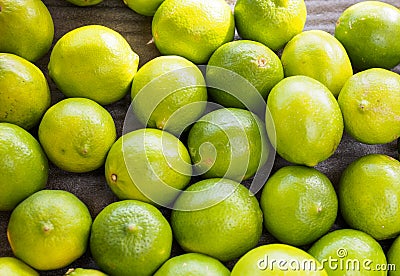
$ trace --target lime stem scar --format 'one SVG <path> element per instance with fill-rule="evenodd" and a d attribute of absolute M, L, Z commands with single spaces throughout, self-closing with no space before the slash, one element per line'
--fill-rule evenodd
<path fill-rule="evenodd" d="M 118 181 L 117 180 L 117 175 L 116 174 L 112 174 L 111 176 L 111 180 L 114 182 Z"/>

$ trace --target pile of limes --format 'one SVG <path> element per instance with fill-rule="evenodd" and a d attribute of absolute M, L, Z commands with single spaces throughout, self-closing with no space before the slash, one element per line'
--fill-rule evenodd
<path fill-rule="evenodd" d="M 400 136 L 400 76 L 393 68 L 400 64 L 400 10 L 391 4 L 375 1 L 363 1 L 346 8 L 337 20 L 334 35 L 321 30 L 304 30 L 308 10 L 304 0 L 238 0 L 231 6 L 224 0 L 124 0 L 125 5 L 140 15 L 152 17 L 152 42 L 162 55 L 139 65 L 139 56 L 119 32 L 101 25 L 87 25 L 68 31 L 53 44 L 54 26 L 51 14 L 41 0 L 0 0 L 0 211 L 7 216 L 7 239 L 13 255 L 0 257 L 0 275 L 39 275 L 39 270 L 70 275 L 388 275 L 396 275 L 396 264 L 400 268 L 400 162 L 393 157 L 376 151 L 347 161 L 340 178 L 334 181 L 317 169 L 326 165 L 339 146 L 345 133 L 357 144 L 396 146 L 395 142 Z M 97 212 L 73 191 L 46 189 L 51 177 L 49 166 L 79 178 L 79 174 L 100 172 L 105 186 L 115 195 L 115 200 Z M 64 97 L 55 101 L 44 73 L 34 64 L 49 52 L 48 76 Z M 131 103 L 123 123 L 109 112 L 109 107 L 128 99 Z M 68 0 L 68 5 L 89 6 L 100 4 L 102 0 Z M 83 256 L 92 258 L 94 263 L 86 267 L 72 267 Z M 286 167 L 274 167 L 275 152 L 285 161 Z M 389 241 L 390 249 L 385 252 L 379 241 Z M 172 254 L 173 247 L 180 248 L 185 254 Z M 273 242 L 263 239 L 266 232 L 273 236 Z M 340 230 L 334 224 L 342 220 Z M 0 243 L 5 249 L 7 240 Z"/>

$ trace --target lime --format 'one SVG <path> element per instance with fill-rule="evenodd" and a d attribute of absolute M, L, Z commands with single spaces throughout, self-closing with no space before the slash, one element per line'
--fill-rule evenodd
<path fill-rule="evenodd" d="M 255 246 L 259 240 L 262 232 L 262 213 L 257 200 L 245 186 L 231 180 L 220 178 L 214 178 L 201 181 L 192 185 L 183 193 L 179 196 L 174 205 L 171 217 L 171 224 L 175 238 L 179 244 L 185 251 L 201 253 L 205 254 L 223 261 L 232 260 L 242 255 Z"/>
<path fill-rule="evenodd" d="M 9 276 L 39 276 L 39 273 L 37 272 L 26 264 L 16 258 L 12 257 L 0 257 L 0 275 Z"/>
<path fill-rule="evenodd" d="M 8 0 L 0 0 L 0 52 L 8 53 L 12 53 L 22 57 L 30 61 L 36 61 L 48 52 L 52 44 L 54 33 L 54 27 L 52 18 L 47 8 L 41 0 L 26 0 L 22 1 Z"/>
<path fill-rule="evenodd" d="M 140 68 L 135 76 L 132 85 L 131 95 L 133 100 L 132 105 L 132 110 L 143 124 L 149 127 L 166 130 L 176 135 L 180 134 L 187 126 L 191 124 L 202 115 L 206 107 L 207 102 L 207 90 L 204 78 L 201 72 L 193 63 L 182 57 L 178 56 L 160 56 L 149 61 Z"/>
<path fill-rule="evenodd" d="M 104 0 L 65 0 L 75 5 L 80 6 L 92 6 L 100 3 Z"/>
<path fill-rule="evenodd" d="M 278 50 L 284 47 L 284 46 L 290 39 L 303 30 L 306 20 L 307 13 L 306 6 L 303 0 L 237 0 L 234 10 L 234 14 L 236 26 L 239 35 L 244 39 L 254 40 L 262 43 L 273 50 Z"/>
<path fill-rule="evenodd" d="M 153 276 L 186 276 L 191 275 L 214 276 L 229 276 L 230 272 L 221 262 L 209 256 L 197 253 L 187 253 L 170 259 L 163 264 L 160 268 Z"/>
<path fill-rule="evenodd" d="M 357 73 L 347 81 L 339 95 L 338 101 L 343 114 L 345 129 L 351 136 L 361 142 L 369 144 L 382 144 L 391 142 L 400 137 L 400 76 L 396 73 L 384 69 L 374 68 Z"/>
<path fill-rule="evenodd" d="M 26 129 L 29 129 L 38 124 L 42 116 L 49 106 L 51 101 L 50 92 L 47 81 L 38 67 L 26 60 L 13 54 L 4 53 L 0 55 L 0 103 L 0 121 L 16 124 Z"/>
<path fill-rule="evenodd" d="M 7 211 L 11 210 L 20 202 L 32 194 L 44 188 L 46 185 L 48 177 L 48 161 L 38 141 L 25 130 L 15 125 L 7 123 L 0 123 L 0 169 L 1 173 L 0 182 L 0 211 Z"/>
<path fill-rule="evenodd" d="M 48 67 L 50 76 L 64 95 L 68 97 L 82 97 L 91 99 L 103 105 L 109 104 L 121 99 L 126 95 L 130 88 L 133 77 L 137 71 L 139 59 L 138 55 L 133 51 L 124 37 L 117 32 L 107 27 L 96 25 L 89 25 L 72 30 L 59 39 L 52 50 Z"/>
<path fill-rule="evenodd" d="M 131 9 L 139 14 L 147 16 L 153 16 L 158 8 L 162 3 L 165 0 L 124 0 L 124 3 Z"/>
<path fill-rule="evenodd" d="M 167 220 L 163 216 L 159 210 L 149 204 L 134 200 L 125 200 L 110 204 L 101 211 L 95 219 L 93 223 L 90 240 L 90 248 L 94 259 L 98 266 L 107 273 L 113 275 L 151 275 L 169 258 L 172 244 L 172 232 Z"/>
<path fill-rule="evenodd" d="M 13 211 L 10 218 L 7 231 L 7 236 L 13 252 L 16 256 L 34 268 L 40 270 L 52 270 L 64 267 L 80 257 L 86 250 L 92 222 L 91 216 L 85 204 L 74 195 L 66 191 L 58 190 L 42 190 L 32 195 L 19 204 Z"/>
<path fill-rule="evenodd" d="M 306 245 L 314 241 L 326 233 L 332 226 L 336 219 L 338 208 L 338 200 L 334 189 L 329 179 L 323 174 L 315 169 L 301 166 L 288 166 L 280 169 L 269 178 L 263 189 L 260 202 L 264 217 L 264 224 L 269 233 L 282 242 L 293 245 L 298 246 Z"/>
<path fill-rule="evenodd" d="M 204 178 L 223 177 L 239 181 L 250 178 L 266 162 L 268 154 L 267 137 L 263 122 L 254 114 L 249 111 L 235 108 L 226 108 L 213 111 L 200 118 L 193 126 L 189 132 L 188 143 L 189 152 L 198 174 L 202 174 Z"/>
<path fill-rule="evenodd" d="M 306 252 L 298 248 L 289 245 L 281 244 L 268 244 L 253 249 L 248 252 L 242 257 L 239 260 L 234 267 L 231 274 L 232 276 L 247 275 L 257 276 L 266 275 L 282 276 L 286 275 L 311 276 L 327 276 L 326 271 L 321 266 L 318 261 Z"/>
<path fill-rule="evenodd" d="M 386 273 L 383 269 L 379 270 L 379 267 L 383 268 L 387 264 L 385 255 L 379 243 L 370 236 L 364 232 L 351 229 L 340 229 L 327 234 L 320 239 L 307 251 L 318 260 L 319 260 L 330 276 L 354 275 L 358 275 L 362 276 L 367 275 L 386 275 Z"/>
<path fill-rule="evenodd" d="M 167 206 L 174 201 L 183 188 L 187 186 L 191 178 L 191 169 L 189 153 L 183 143 L 177 138 L 169 133 L 154 129 L 141 129 L 128 133 L 119 138 L 111 148 L 106 159 L 105 172 L 107 182 L 112 191 L 121 199 L 135 199 L 164 206 Z"/>
<path fill-rule="evenodd" d="M 400 209 L 397 204 L 400 200 L 400 162 L 397 160 L 388 156 L 380 154 L 370 154 L 357 159 L 346 168 L 341 177 L 338 191 L 340 210 L 346 222 L 353 228 L 366 232 L 376 239 L 381 240 L 395 237 L 400 234 Z"/>
<path fill-rule="evenodd" d="M 309 30 L 301 33 L 295 36 L 285 47 L 282 53 L 282 62 L 285 73 L 285 76 L 304 75 L 316 79 L 326 86 L 336 98 L 340 91 L 344 84 L 353 74 L 352 66 L 349 58 L 344 48 L 338 40 L 330 34 L 324 31 L 318 30 Z"/>
<path fill-rule="evenodd" d="M 103 276 L 108 276 L 102 272 L 98 270 L 93 269 L 75 268 L 76 269 L 72 268 L 65 273 L 65 276 Z"/>
<path fill-rule="evenodd" d="M 396 276 L 400 275 L 400 270 L 398 269 L 400 266 L 400 237 L 396 238 L 390 247 L 387 253 L 387 259 L 388 265 L 393 265 L 395 266 L 394 269 L 389 271 L 388 275 L 391 276 Z"/>
<path fill-rule="evenodd" d="M 241 83 L 236 74 L 238 74 L 247 80 L 246 85 L 252 85 L 260 94 L 265 99 L 272 88 L 284 77 L 282 65 L 278 56 L 272 50 L 260 43 L 247 40 L 239 40 L 224 44 L 215 51 L 208 62 L 206 75 L 209 94 L 214 101 L 226 107 L 230 107 L 247 108 L 244 104 L 248 101 L 259 101 L 261 97 L 256 97 L 252 100 L 248 98 L 253 97 L 249 88 L 240 86 Z M 221 90 L 224 86 L 228 89 Z M 239 95 L 235 95 L 236 90 Z M 223 68 L 227 70 L 219 70 Z"/>
<path fill-rule="evenodd" d="M 179 55 L 184 57 L 197 64 L 206 63 L 213 52 L 220 46 L 225 43 L 233 40 L 235 27 L 234 22 L 234 18 L 230 6 L 223 0 L 165 0 L 157 10 L 153 18 L 152 25 L 152 32 L 155 44 L 159 51 L 164 55 Z"/>
<path fill-rule="evenodd" d="M 284 79 L 275 86 L 271 91 L 268 98 L 267 103 L 271 116 L 266 116 L 267 131 L 270 136 L 275 126 L 276 136 L 276 150 L 283 158 L 290 162 L 310 166 L 314 166 L 330 157 L 335 151 L 341 140 L 343 132 L 343 120 L 340 108 L 332 93 L 321 83 L 307 76 L 292 76 Z"/>
<path fill-rule="evenodd" d="M 380 67 L 388 69 L 395 67 L 400 61 L 400 45 L 398 42 L 400 39 L 400 10 L 392 5 L 378 1 L 364 1 L 351 6 L 343 12 L 337 22 L 335 32 L 335 36 L 344 46 L 351 60 L 353 65 L 359 69 L 366 69 L 374 67 Z"/>
<path fill-rule="evenodd" d="M 108 152 L 116 138 L 116 131 L 113 119 L 107 110 L 92 100 L 81 98 L 72 98 L 63 100 L 52 106 L 45 114 L 39 126 L 38 137 L 49 159 L 57 166 L 64 170 L 72 172 L 87 172 L 98 168 L 104 164 Z"/>

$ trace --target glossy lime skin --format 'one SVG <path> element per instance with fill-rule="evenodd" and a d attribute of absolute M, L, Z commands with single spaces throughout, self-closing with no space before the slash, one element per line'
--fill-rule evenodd
<path fill-rule="evenodd" d="M 317 30 L 311 30 L 300 33 L 290 40 L 283 50 L 281 58 L 286 78 L 287 76 L 302 75 L 308 76 L 317 80 L 324 84 L 332 93 L 336 98 L 339 94 L 341 89 L 346 81 L 353 75 L 353 71 L 351 63 L 346 51 L 340 42 L 333 36 L 325 31 Z"/>
<path fill-rule="evenodd" d="M 385 69 L 377 68 L 372 68 L 358 73 L 354 75 L 346 82 L 341 91 L 338 98 L 338 102 L 343 114 L 345 129 L 351 136 L 362 143 L 371 144 L 383 144 L 392 142 L 400 136 L 400 76 L 396 73 Z"/>
<path fill-rule="evenodd" d="M 264 217 L 264 224 L 269 233 L 284 243 L 296 246 L 302 246 L 313 242 L 327 232 L 332 226 L 336 219 L 338 208 L 338 202 L 336 193 L 329 179 L 323 174 L 316 169 L 300 166 L 288 166 L 280 169 L 269 178 L 263 189 L 260 202 Z"/>
<path fill-rule="evenodd" d="M 296 247 L 284 244 L 270 244 L 257 247 L 249 251 L 243 256 L 239 260 L 235 265 L 231 274 L 233 276 L 243 276 L 247 275 L 258 276 L 270 275 L 283 276 L 297 275 L 302 276 L 326 276 L 328 275 L 315 258 L 306 252 Z M 310 264 L 309 270 L 305 265 L 303 270 L 302 265 L 296 266 L 296 264 L 306 263 Z M 294 264 L 291 268 L 290 263 Z"/>
<path fill-rule="evenodd" d="M 369 235 L 361 231 L 350 229 L 341 229 L 328 233 L 312 245 L 308 252 L 309 253 L 322 263 L 324 261 L 323 265 L 328 274 L 333 276 L 346 275 L 358 276 L 371 275 L 381 276 L 386 275 L 386 271 L 380 270 L 378 266 L 382 267 L 386 265 L 387 263 L 385 255 L 379 243 Z M 329 259 L 333 260 L 330 264 Z"/>
<path fill-rule="evenodd" d="M 400 63 L 400 45 L 398 42 L 400 39 L 400 10 L 392 5 L 378 1 L 364 1 L 353 5 L 344 11 L 336 23 L 335 36 L 344 46 L 350 58 L 353 65 L 357 68 L 362 70 L 375 67 L 390 69 Z"/>
<path fill-rule="evenodd" d="M 386 155 L 378 154 L 369 154 L 356 160 L 347 167 L 343 173 L 340 180 L 338 192 L 340 209 L 344 219 L 353 228 L 366 232 L 376 239 L 379 240 L 387 239 L 396 237 L 400 232 L 400 207 L 398 203 L 400 199 L 400 162 L 397 160 Z"/>
<path fill-rule="evenodd" d="M 15 276 L 39 276 L 39 273 L 20 260 L 14 257 L 0 257 L 0 275 Z"/>
<path fill-rule="evenodd" d="M 275 143 L 278 154 L 288 161 L 294 163 L 310 166 L 314 166 L 330 157 L 335 151 L 341 140 L 343 132 L 343 118 L 338 104 L 332 93 L 321 83 L 307 76 L 292 76 L 284 79 L 273 88 L 270 93 L 267 102 L 267 106 L 270 112 L 271 116 L 266 116 L 266 122 L 267 132 L 272 141 L 273 126 L 275 126 L 276 134 L 276 139 Z"/>
<path fill-rule="evenodd" d="M 170 259 L 163 264 L 157 271 L 153 276 L 181 276 L 192 275 L 215 276 L 230 276 L 230 271 L 219 261 L 209 256 L 197 253 L 189 253 L 180 255 Z"/>
<path fill-rule="evenodd" d="M 396 238 L 393 242 L 389 249 L 387 253 L 387 260 L 388 264 L 392 264 L 396 266 L 396 270 L 390 270 L 388 273 L 389 276 L 396 276 L 400 275 L 400 270 L 397 268 L 400 267 L 400 238 Z"/>

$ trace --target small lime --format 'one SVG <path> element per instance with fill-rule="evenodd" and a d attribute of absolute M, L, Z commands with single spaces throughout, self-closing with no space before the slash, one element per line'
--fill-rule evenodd
<path fill-rule="evenodd" d="M 0 275 L 9 276 L 39 276 L 39 273 L 37 272 L 26 264 L 18 259 L 13 257 L 0 257 Z"/>

